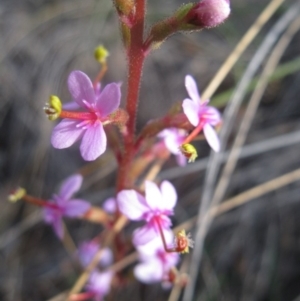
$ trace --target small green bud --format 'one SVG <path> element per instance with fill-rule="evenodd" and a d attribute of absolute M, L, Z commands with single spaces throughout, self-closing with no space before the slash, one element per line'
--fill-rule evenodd
<path fill-rule="evenodd" d="M 99 45 L 99 46 L 95 48 L 94 52 L 94 56 L 97 61 L 102 64 L 106 63 L 107 57 L 109 56 L 109 52 L 103 45 Z"/>

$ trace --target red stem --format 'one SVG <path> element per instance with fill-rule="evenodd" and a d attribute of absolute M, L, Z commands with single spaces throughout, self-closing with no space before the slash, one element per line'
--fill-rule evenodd
<path fill-rule="evenodd" d="M 45 207 L 50 207 L 50 208 L 59 210 L 60 208 L 56 204 L 49 202 L 46 201 L 42 199 L 36 198 L 32 196 L 28 195 L 26 195 L 22 198 L 27 202 L 38 206 Z"/>
<path fill-rule="evenodd" d="M 200 122 L 197 127 L 193 130 L 191 134 L 187 137 L 186 138 L 183 142 L 182 144 L 190 143 L 192 140 L 196 138 L 199 133 L 202 129 L 203 127 L 203 123 Z"/>
<path fill-rule="evenodd" d="M 168 248 L 164 235 L 159 219 L 160 218 L 155 218 L 155 221 L 158 227 L 160 234 L 163 244 L 164 248 L 167 253 L 172 253 L 177 252 L 175 248 Z"/>
<path fill-rule="evenodd" d="M 140 83 L 143 65 L 145 58 L 143 51 L 143 36 L 144 30 L 145 8 L 145 0 L 136 0 L 136 13 L 134 23 L 130 31 L 131 40 L 128 52 L 129 69 L 128 72 L 128 88 L 126 104 L 126 110 L 129 116 L 127 127 L 127 133 L 125 137 L 124 153 L 120 167 L 118 177 L 117 186 L 118 192 L 133 183 L 126 183 L 126 175 L 128 172 L 134 153 L 135 130 L 136 120 Z"/>
<path fill-rule="evenodd" d="M 103 63 L 101 68 L 94 81 L 93 82 L 93 87 L 96 88 L 98 83 L 100 83 L 103 77 L 108 69 L 107 64 L 105 63 Z"/>
<path fill-rule="evenodd" d="M 82 292 L 84 293 L 74 294 L 69 297 L 69 301 L 84 301 L 92 298 L 96 295 L 95 294 L 94 292 Z"/>
<path fill-rule="evenodd" d="M 94 113 L 86 112 L 61 111 L 61 112 L 59 116 L 61 118 L 75 119 L 82 120 L 90 120 L 97 119 L 97 117 Z"/>

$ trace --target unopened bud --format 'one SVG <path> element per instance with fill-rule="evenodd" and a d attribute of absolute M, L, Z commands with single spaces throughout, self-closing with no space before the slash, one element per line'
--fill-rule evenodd
<path fill-rule="evenodd" d="M 123 15 L 128 16 L 134 12 L 135 10 L 135 1 L 131 0 L 114 0 L 115 5 L 119 14 L 119 15 Z"/>
<path fill-rule="evenodd" d="M 181 145 L 179 149 L 180 149 L 181 153 L 187 158 L 189 163 L 192 162 L 194 162 L 197 157 L 198 156 L 197 151 L 193 145 L 188 143 L 184 143 L 186 144 Z"/>
<path fill-rule="evenodd" d="M 49 98 L 49 101 L 44 108 L 44 112 L 45 112 L 49 120 L 53 121 L 57 119 L 59 117 L 62 110 L 62 105 L 60 100 L 57 96 L 53 95 L 52 94 Z"/>
<path fill-rule="evenodd" d="M 197 27 L 207 28 L 212 27 L 216 27 L 227 19 L 230 13 L 230 5 L 229 0 L 202 0 L 202 1 L 193 6 L 189 12 L 186 16 L 186 22 Z"/>
<path fill-rule="evenodd" d="M 8 199 L 11 202 L 16 202 L 21 199 L 26 195 L 26 190 L 23 188 L 19 187 L 9 194 Z"/>
<path fill-rule="evenodd" d="M 107 57 L 109 56 L 109 52 L 103 45 L 99 45 L 99 46 L 95 48 L 94 52 L 94 56 L 97 61 L 102 64 L 106 63 Z"/>
<path fill-rule="evenodd" d="M 229 16 L 230 12 L 230 5 L 229 0 L 203 0 L 197 4 L 191 3 L 185 4 L 180 7 L 172 16 L 164 20 L 157 23 L 153 26 L 147 39 L 145 45 L 146 51 L 159 45 L 169 36 L 179 31 L 191 31 L 214 27 L 222 23 Z"/>

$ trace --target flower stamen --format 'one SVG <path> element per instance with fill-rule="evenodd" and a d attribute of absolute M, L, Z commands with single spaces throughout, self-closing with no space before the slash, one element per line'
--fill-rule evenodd
<path fill-rule="evenodd" d="M 188 160 L 189 163 L 194 162 L 198 156 L 196 148 L 191 144 L 187 143 L 183 144 L 182 144 L 179 149 L 182 153 Z"/>
<path fill-rule="evenodd" d="M 189 253 L 189 248 L 193 248 L 194 246 L 194 242 L 191 237 L 191 233 L 186 234 L 185 230 L 184 229 L 180 231 L 176 234 L 175 242 L 174 240 L 175 245 L 175 249 L 177 252 L 184 253 Z"/>
<path fill-rule="evenodd" d="M 45 104 L 44 111 L 46 114 L 49 120 L 53 121 L 57 119 L 60 115 L 62 110 L 62 104 L 60 100 L 57 96 L 53 95 L 52 94 L 49 98 L 49 102 Z"/>

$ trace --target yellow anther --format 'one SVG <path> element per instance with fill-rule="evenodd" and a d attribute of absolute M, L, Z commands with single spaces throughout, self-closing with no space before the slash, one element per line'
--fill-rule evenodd
<path fill-rule="evenodd" d="M 48 118 L 48 119 L 52 121 L 57 119 L 59 117 L 62 110 L 62 104 L 60 100 L 57 96 L 53 95 L 52 94 L 49 98 L 49 101 L 44 108 L 44 110 Z"/>
<path fill-rule="evenodd" d="M 197 157 L 198 156 L 197 151 L 193 145 L 188 143 L 181 145 L 180 148 L 179 148 L 182 153 L 188 160 L 188 162 L 194 162 Z"/>
<path fill-rule="evenodd" d="M 23 188 L 20 187 L 15 190 L 8 196 L 8 200 L 11 202 L 15 202 L 23 198 L 26 194 L 26 190 Z"/>
<path fill-rule="evenodd" d="M 94 52 L 94 56 L 97 61 L 102 64 L 105 64 L 106 62 L 107 57 L 109 56 L 109 52 L 103 45 L 99 45 L 99 46 L 95 48 Z"/>

